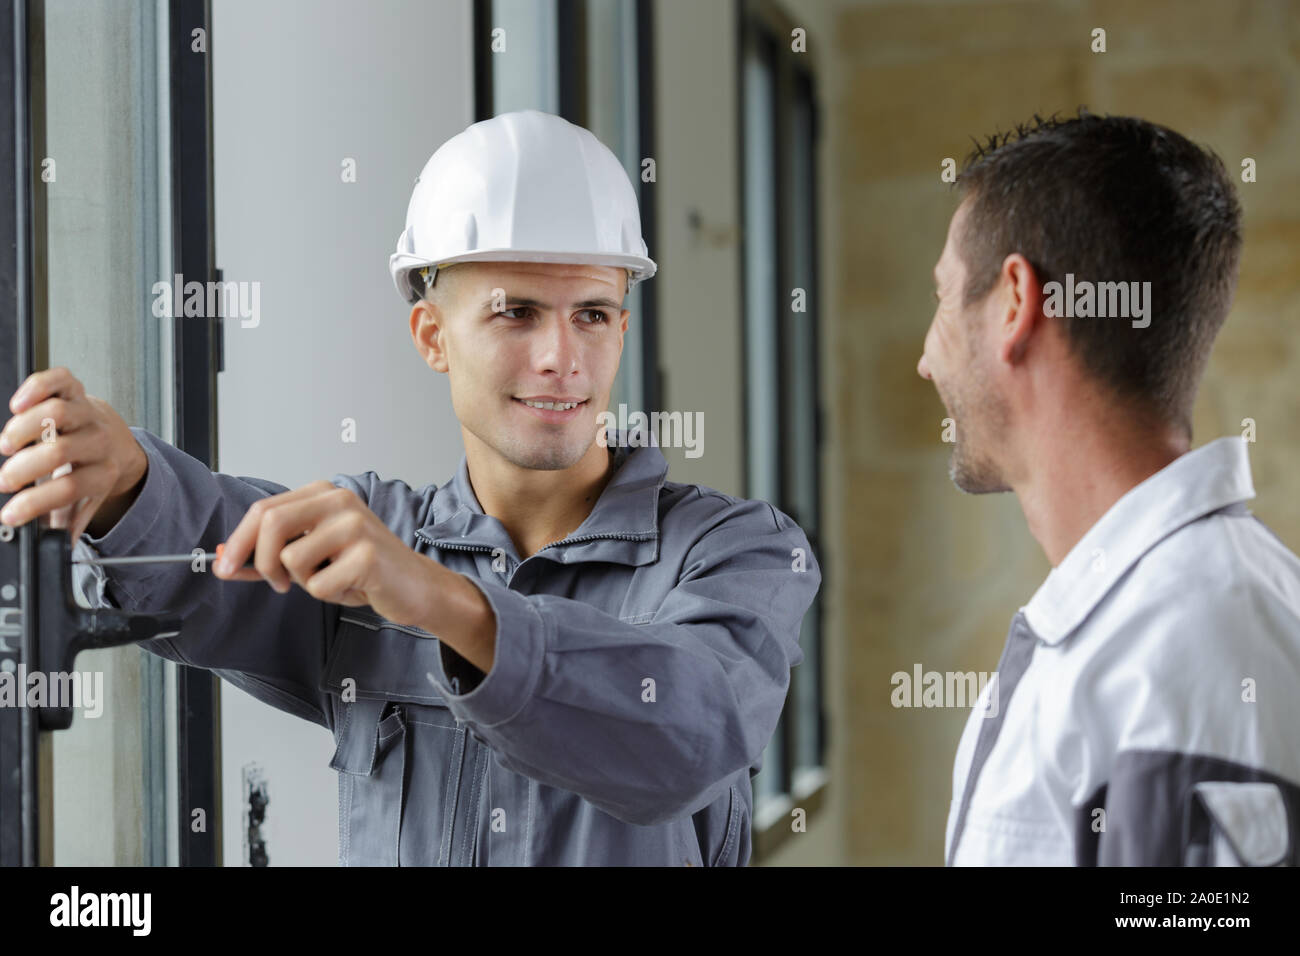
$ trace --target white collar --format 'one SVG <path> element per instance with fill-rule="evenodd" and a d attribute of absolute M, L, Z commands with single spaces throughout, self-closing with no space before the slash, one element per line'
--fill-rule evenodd
<path fill-rule="evenodd" d="M 1245 441 L 1239 437 L 1223 437 L 1178 458 L 1128 491 L 1097 521 L 1050 574 L 1022 610 L 1036 635 L 1047 644 L 1057 644 L 1074 631 L 1134 564 L 1157 543 L 1185 525 L 1219 509 L 1255 497 Z"/>

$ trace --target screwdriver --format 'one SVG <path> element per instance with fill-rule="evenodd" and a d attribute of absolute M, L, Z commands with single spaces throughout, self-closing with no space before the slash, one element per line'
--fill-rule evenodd
<path fill-rule="evenodd" d="M 120 557 L 96 558 L 82 558 L 72 559 L 72 563 L 79 563 L 104 566 L 172 562 L 193 562 L 198 556 L 191 554 L 176 554 L 174 555 L 151 555 Z M 205 567 L 209 566 L 221 557 L 224 545 L 218 545 L 215 553 L 208 552 L 202 555 Z M 244 568 L 254 568 L 253 559 L 251 555 Z"/>

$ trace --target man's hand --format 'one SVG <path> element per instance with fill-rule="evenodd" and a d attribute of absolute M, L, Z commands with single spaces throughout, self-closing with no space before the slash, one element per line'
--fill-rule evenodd
<path fill-rule="evenodd" d="M 267 580 L 279 593 L 286 593 L 294 582 L 318 600 L 350 606 L 370 605 L 377 613 L 398 624 L 421 627 L 427 618 L 435 569 L 445 570 L 401 541 L 354 492 L 322 480 L 254 502 L 222 548 L 222 558 L 212 569 L 218 577 L 232 581 Z M 249 555 L 254 554 L 254 568 L 243 568 Z"/>
<path fill-rule="evenodd" d="M 17 492 L 6 505 L 0 520 L 15 527 L 48 514 L 50 528 L 67 528 L 73 541 L 88 529 L 96 537 L 106 534 L 133 502 L 147 475 L 148 459 L 126 423 L 107 402 L 86 393 L 83 384 L 64 366 L 32 373 L 8 401 L 14 414 L 0 431 L 0 455 L 11 456 L 0 469 L 0 492 Z"/>
<path fill-rule="evenodd" d="M 217 577 L 234 581 L 267 580 L 279 593 L 286 593 L 294 582 L 318 600 L 350 606 L 368 605 L 389 621 L 427 631 L 486 674 L 494 665 L 497 621 L 490 604 L 471 580 L 414 551 L 394 534 L 355 493 L 322 480 L 254 502 L 222 548 L 222 559 L 212 568 Z M 254 555 L 254 568 L 243 568 L 250 553 Z"/>

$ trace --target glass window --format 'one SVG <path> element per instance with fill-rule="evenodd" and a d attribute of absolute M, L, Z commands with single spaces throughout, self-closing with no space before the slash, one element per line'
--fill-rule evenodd
<path fill-rule="evenodd" d="M 644 236 L 650 224 L 652 195 L 641 179 L 643 152 L 639 130 L 641 110 L 636 11 L 634 3 L 612 3 L 607 0 L 586 0 L 583 7 L 586 44 L 584 122 L 587 127 L 621 159 L 638 195 Z M 644 313 L 644 283 L 631 290 L 624 304 L 631 314 L 619 371 L 609 400 L 615 412 L 621 402 L 632 411 L 656 411 L 647 405 L 654 397 L 646 382 L 646 355 L 649 317 Z"/>
<path fill-rule="evenodd" d="M 817 256 L 816 111 L 813 81 L 805 66 L 776 39 L 790 34 L 770 6 L 747 3 L 742 10 L 741 72 L 743 157 L 745 397 L 747 496 L 769 500 L 799 524 L 819 556 L 820 473 Z M 765 755 L 763 769 L 754 777 L 756 831 L 789 832 L 785 821 L 794 805 L 809 809 L 807 799 L 817 794 L 826 777 L 823 765 L 821 609 L 819 595 L 802 622 L 800 641 L 804 662 L 793 670 L 785 709 Z"/>
<path fill-rule="evenodd" d="M 784 505 L 810 538 L 810 545 L 819 552 L 819 432 L 817 350 L 818 311 L 816 261 L 816 198 L 814 158 L 815 129 L 812 83 L 804 76 L 797 81 L 792 99 L 791 136 L 789 142 L 791 213 L 790 262 L 793 289 L 784 316 L 786 323 L 784 365 L 789 386 L 783 390 L 786 419 L 782 433 L 786 474 Z M 820 595 L 804 618 L 801 639 L 806 665 L 795 668 L 792 677 L 796 707 L 794 771 L 795 791 L 808 790 L 821 778 L 821 615 Z"/>
<path fill-rule="evenodd" d="M 492 114 L 527 109 L 536 109 L 553 113 L 560 113 L 556 4 L 553 0 L 491 0 L 491 29 L 493 46 L 489 48 L 493 95 Z"/>
<path fill-rule="evenodd" d="M 107 401 L 126 419 L 171 440 L 171 324 L 152 315 L 153 283 L 170 274 L 167 3 L 105 4 L 89 0 L 48 0 L 32 44 L 43 43 L 43 57 L 32 57 L 32 83 L 34 168 L 35 269 L 47 282 L 36 294 L 35 325 L 48 346 L 36 367 L 67 366 L 89 392 Z M 43 734 L 42 750 L 52 773 L 41 831 L 52 832 L 52 863 L 60 865 L 157 865 L 176 862 L 174 665 L 131 645 L 79 654 L 76 671 L 94 674 L 92 687 L 102 688 L 100 717 L 79 708 L 69 730 Z"/>
<path fill-rule="evenodd" d="M 745 307 L 744 317 L 747 496 L 775 502 L 780 500 L 780 474 L 777 441 L 779 398 L 777 359 L 777 289 L 776 196 L 773 57 L 770 43 L 757 43 L 746 48 L 743 68 L 744 172 L 744 206 L 745 228 L 744 261 Z M 785 810 L 776 804 L 784 791 L 782 766 L 785 759 L 783 735 L 779 727 L 766 751 L 763 768 L 755 777 L 755 825 L 762 830 Z"/>

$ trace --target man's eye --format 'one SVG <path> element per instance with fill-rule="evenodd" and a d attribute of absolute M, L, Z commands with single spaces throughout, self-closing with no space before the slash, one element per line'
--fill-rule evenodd
<path fill-rule="evenodd" d="M 603 311 L 597 310 L 585 310 L 583 314 L 595 317 L 589 324 L 596 324 L 607 323 L 609 320 L 607 315 Z"/>
<path fill-rule="evenodd" d="M 515 319 L 521 319 L 525 318 L 527 313 L 531 311 L 529 307 L 518 307 L 516 308 L 502 311 L 496 314 Z"/>

